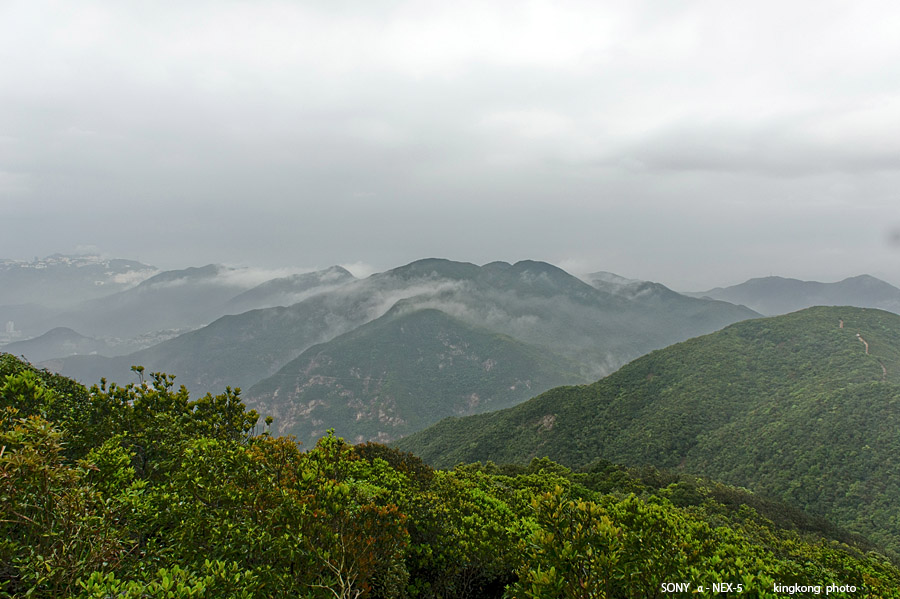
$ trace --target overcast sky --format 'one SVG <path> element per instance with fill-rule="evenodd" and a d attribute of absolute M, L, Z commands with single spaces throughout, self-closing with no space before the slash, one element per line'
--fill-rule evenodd
<path fill-rule="evenodd" d="M 759 1 L 382 1 L 374 0 L 165 2 L 0 0 L 0 257 L 22 259 L 88 248 L 169 269 L 215 262 L 276 268 L 359 263 L 358 270 L 390 268 L 427 256 L 476 262 L 543 259 L 575 272 L 605 270 L 695 291 L 771 274 L 827 281 L 868 272 L 900 285 L 900 6 L 895 2 Z"/>

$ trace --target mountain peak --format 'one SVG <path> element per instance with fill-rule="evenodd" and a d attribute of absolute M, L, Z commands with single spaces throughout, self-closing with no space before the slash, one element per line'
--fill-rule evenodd
<path fill-rule="evenodd" d="M 374 276 L 379 277 L 392 277 L 404 279 L 422 278 L 429 279 L 441 278 L 458 280 L 475 278 L 480 269 L 477 265 L 466 262 L 458 262 L 441 258 L 428 258 L 415 261 L 403 266 L 392 269 Z"/>

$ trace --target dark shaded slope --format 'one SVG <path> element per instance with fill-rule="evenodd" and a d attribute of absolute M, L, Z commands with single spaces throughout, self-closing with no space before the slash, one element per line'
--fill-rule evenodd
<path fill-rule="evenodd" d="M 599 457 L 618 462 L 679 468 L 777 496 L 832 519 L 897 550 L 900 546 L 900 435 L 900 317 L 888 312 L 845 307 L 819 307 L 775 318 L 744 321 L 716 333 L 651 353 L 592 385 L 554 389 L 513 409 L 462 419 L 451 419 L 400 441 L 397 445 L 441 466 L 476 460 L 519 461 L 546 455 L 567 465 L 584 465 Z"/>
<path fill-rule="evenodd" d="M 388 440 L 425 427 L 448 415 L 465 415 L 514 405 L 540 391 L 562 383 L 579 380 L 576 367 L 567 361 L 500 334 L 468 325 L 440 311 L 430 309 L 416 310 L 400 304 L 385 316 L 331 341 L 311 348 L 269 378 L 253 386 L 247 394 L 247 403 L 261 413 L 275 417 L 275 430 L 280 434 L 291 433 L 305 443 L 312 443 L 329 428 L 334 428 L 337 434 L 356 441 Z"/>

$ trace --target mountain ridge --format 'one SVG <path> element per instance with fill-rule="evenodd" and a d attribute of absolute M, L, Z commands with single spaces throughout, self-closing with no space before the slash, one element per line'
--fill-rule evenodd
<path fill-rule="evenodd" d="M 834 283 L 826 283 L 774 276 L 753 278 L 740 284 L 729 287 L 719 287 L 703 292 L 688 292 L 684 294 L 693 297 L 708 297 L 746 306 L 758 312 L 769 316 L 788 313 L 816 305 L 846 305 L 882 309 L 900 314 L 900 289 L 871 275 L 864 274 L 846 278 Z"/>
<path fill-rule="evenodd" d="M 543 455 L 574 468 L 600 458 L 631 465 L 646 464 L 681 469 L 784 499 L 891 546 L 895 552 L 900 546 L 900 509 L 887 511 L 876 506 L 890 505 L 900 508 L 900 466 L 895 457 L 900 449 L 895 433 L 900 411 L 900 316 L 885 311 L 848 307 L 816 307 L 779 317 L 751 320 L 647 354 L 593 384 L 552 389 L 514 408 L 461 419 L 448 419 L 396 443 L 440 467 L 470 461 L 520 462 Z M 869 508 L 853 511 L 859 502 Z"/>

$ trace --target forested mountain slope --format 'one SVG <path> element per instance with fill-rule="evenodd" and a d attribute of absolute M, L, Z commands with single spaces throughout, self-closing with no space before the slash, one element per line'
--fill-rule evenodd
<path fill-rule="evenodd" d="M 553 389 L 513 409 L 461 419 L 449 419 L 397 443 L 439 466 L 478 460 L 521 462 L 544 455 L 574 467 L 601 458 L 628 464 L 650 464 L 702 474 L 778 497 L 835 520 L 896 550 L 900 549 L 900 363 L 900 316 L 878 310 L 843 307 L 817 307 L 778 317 L 740 322 L 715 333 L 650 353 L 591 385 Z"/>
<path fill-rule="evenodd" d="M 273 426 L 279 434 L 292 434 L 306 444 L 312 444 L 331 427 L 337 434 L 355 442 L 374 440 L 387 441 L 423 428 L 447 416 L 479 413 L 518 404 L 541 390 L 582 380 L 577 364 L 501 334 L 467 324 L 436 309 L 417 309 L 400 302 L 387 314 L 329 342 L 312 347 L 270 377 L 253 386 L 246 394 L 248 406 L 275 418 Z"/>

